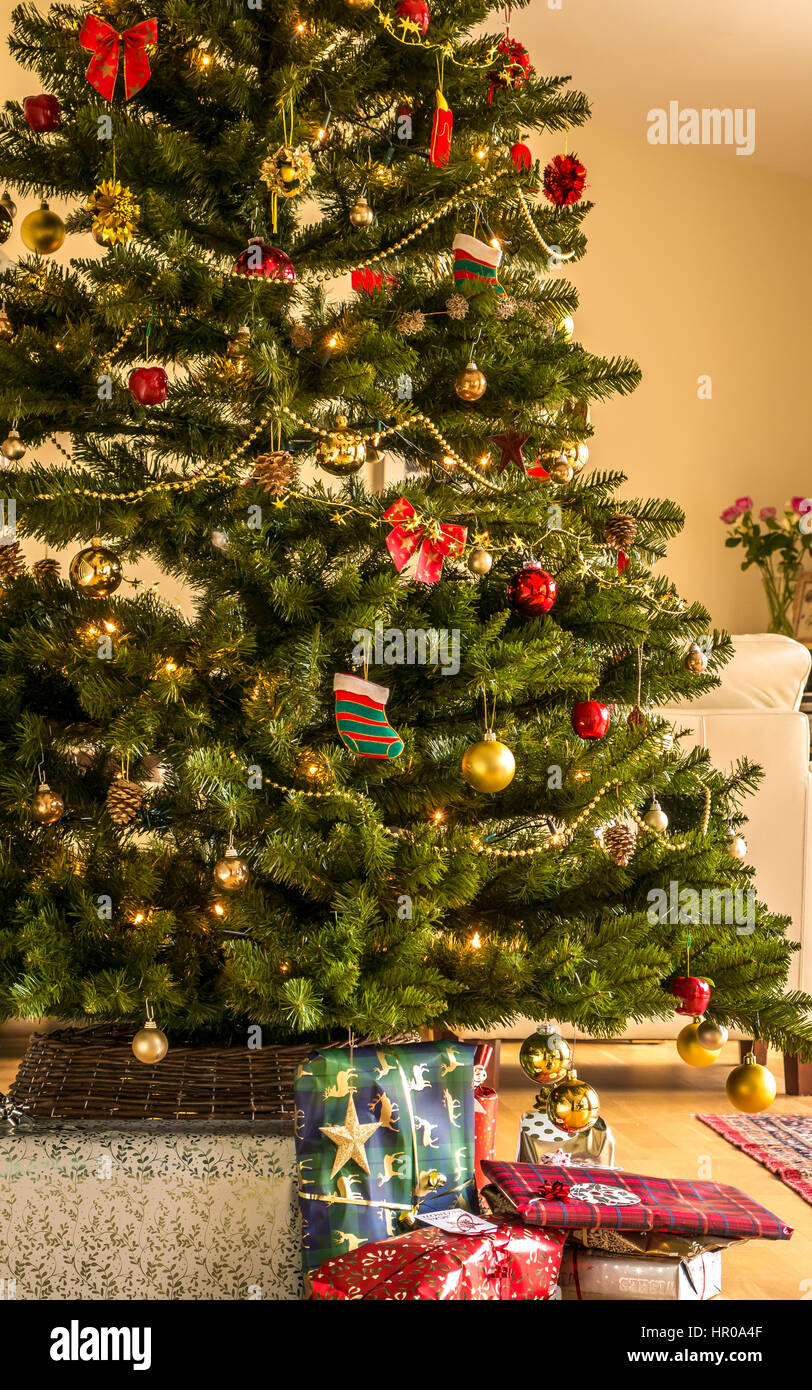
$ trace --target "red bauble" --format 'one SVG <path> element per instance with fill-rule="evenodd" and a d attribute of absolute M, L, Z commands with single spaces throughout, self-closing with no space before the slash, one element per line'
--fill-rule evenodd
<path fill-rule="evenodd" d="M 570 206 L 579 200 L 585 187 L 586 173 L 585 167 L 575 155 L 557 155 L 545 168 L 543 178 L 543 190 L 546 197 L 558 207 Z"/>
<path fill-rule="evenodd" d="M 489 101 L 493 100 L 494 91 L 498 88 L 514 88 L 524 83 L 533 71 L 528 51 L 519 41 L 506 38 L 500 42 L 496 51 L 498 60 L 497 65 L 489 73 Z"/>
<path fill-rule="evenodd" d="M 595 739 L 602 738 L 608 730 L 610 719 L 610 712 L 607 706 L 595 700 L 587 700 L 575 704 L 572 711 L 571 720 L 574 731 L 581 737 L 585 739 Z"/>
<path fill-rule="evenodd" d="M 525 616 L 536 616 L 551 609 L 555 601 L 557 593 L 557 585 L 555 579 L 542 569 L 541 565 L 535 561 L 527 561 L 521 570 L 516 573 L 510 581 L 507 594 L 508 602 L 515 611 Z"/>
<path fill-rule="evenodd" d="M 521 171 L 529 168 L 532 162 L 532 154 L 528 145 L 522 142 L 515 142 L 510 149 L 510 155 L 513 163 L 517 170 Z"/>
<path fill-rule="evenodd" d="M 680 1000 L 675 1013 L 692 1017 L 703 1015 L 707 1007 L 711 994 L 711 982 L 703 978 L 690 976 L 691 977 L 676 977 L 669 986 L 669 992 Z"/>
<path fill-rule="evenodd" d="M 163 403 L 167 397 L 169 384 L 167 375 L 163 368 L 144 366 L 134 370 L 129 377 L 129 391 L 135 402 L 142 405 L 153 405 Z"/>
<path fill-rule="evenodd" d="M 24 100 L 23 109 L 26 121 L 31 129 L 38 133 L 50 132 L 59 128 L 61 124 L 61 106 L 59 101 L 54 95 L 42 94 L 37 96 L 28 97 Z"/>
<path fill-rule="evenodd" d="M 261 237 L 250 238 L 247 248 L 240 254 L 233 268 L 233 274 L 247 278 L 263 279 L 291 283 L 296 280 L 296 272 L 292 262 L 285 252 L 264 242 Z"/>
<path fill-rule="evenodd" d="M 430 21 L 430 12 L 425 0 L 399 0 L 395 8 L 395 12 L 398 18 L 416 26 L 422 37 L 427 33 Z"/>

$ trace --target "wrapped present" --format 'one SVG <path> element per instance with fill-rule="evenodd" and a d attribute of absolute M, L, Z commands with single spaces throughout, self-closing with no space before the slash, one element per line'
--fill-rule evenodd
<path fill-rule="evenodd" d="M 568 1245 L 564 1249 L 559 1280 L 560 1293 L 563 1300 L 663 1300 L 706 1301 L 721 1293 L 721 1250 L 704 1251 L 686 1259 L 655 1259 L 607 1254 Z"/>
<path fill-rule="evenodd" d="M 353 1252 L 358 1246 L 399 1235 L 413 1223 L 418 1212 L 456 1207 L 477 1212 L 478 1206 L 474 1176 L 473 1046 L 456 1043 L 433 1043 L 326 1050 L 313 1053 L 300 1067 L 295 1083 L 296 1138 L 303 1231 L 303 1257 L 306 1270 L 313 1270 L 333 1255 Z"/>
<path fill-rule="evenodd" d="M 435 1227 L 423 1227 L 329 1260 L 309 1276 L 314 1300 L 480 1301 L 522 1300 L 541 1301 L 552 1297 L 559 1271 L 564 1237 L 560 1233 L 531 1228 L 507 1217 L 488 1223 L 461 1213 L 458 1235 Z M 466 1235 L 465 1221 L 474 1229 Z"/>
<path fill-rule="evenodd" d="M 487 1182 L 495 1184 L 526 1223 L 563 1229 L 600 1228 L 644 1231 L 651 1230 L 701 1237 L 789 1239 L 793 1229 L 735 1187 L 711 1182 L 662 1179 L 598 1167 L 535 1165 L 485 1161 L 483 1169 Z"/>
<path fill-rule="evenodd" d="M 614 1167 L 615 1145 L 612 1131 L 601 1117 L 589 1130 L 569 1135 L 552 1123 L 545 1111 L 532 1110 L 523 1113 L 521 1117 L 516 1157 L 518 1162 L 537 1163 L 545 1162 L 559 1152 L 563 1152 L 581 1161 L 610 1168 Z"/>
<path fill-rule="evenodd" d="M 474 1115 L 475 1137 L 475 1174 L 478 1188 L 484 1184 L 484 1178 L 481 1167 L 482 1160 L 494 1159 L 496 1155 L 496 1136 L 498 1105 L 498 1093 L 487 1082 L 487 1069 L 493 1054 L 493 1044 L 483 1043 L 477 1046 L 474 1061 Z"/>

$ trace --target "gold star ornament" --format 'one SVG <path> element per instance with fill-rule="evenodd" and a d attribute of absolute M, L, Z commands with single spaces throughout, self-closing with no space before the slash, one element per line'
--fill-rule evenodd
<path fill-rule="evenodd" d="M 380 1126 L 379 1122 L 361 1124 L 358 1119 L 352 1091 L 349 1096 L 343 1125 L 330 1125 L 320 1126 L 320 1130 L 338 1147 L 330 1177 L 332 1178 L 350 1161 L 356 1162 L 365 1173 L 369 1174 L 370 1170 L 364 1146 L 373 1134 Z"/>

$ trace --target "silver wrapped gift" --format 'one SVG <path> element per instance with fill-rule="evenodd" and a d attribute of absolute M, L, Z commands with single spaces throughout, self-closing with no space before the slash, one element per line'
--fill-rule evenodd
<path fill-rule="evenodd" d="M 721 1250 L 706 1250 L 684 1259 L 655 1259 L 636 1256 L 623 1256 L 567 1245 L 564 1249 L 558 1283 L 559 1297 L 565 1300 L 595 1300 L 706 1301 L 721 1293 Z"/>
<path fill-rule="evenodd" d="M 557 1162 L 564 1161 L 559 1157 L 562 1153 L 569 1156 L 572 1163 L 614 1167 L 615 1141 L 611 1130 L 600 1117 L 589 1131 L 570 1136 L 551 1122 L 545 1111 L 531 1110 L 522 1114 L 521 1118 L 516 1159 L 520 1162 L 540 1164 L 553 1159 Z"/>

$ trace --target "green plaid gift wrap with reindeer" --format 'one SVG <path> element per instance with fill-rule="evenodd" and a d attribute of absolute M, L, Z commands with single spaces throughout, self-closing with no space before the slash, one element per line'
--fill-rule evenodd
<path fill-rule="evenodd" d="M 326 1260 L 370 1242 L 383 1240 L 411 1228 L 419 1212 L 454 1207 L 478 1211 L 474 1174 L 473 1046 L 454 1042 L 332 1049 L 316 1052 L 301 1065 L 295 1083 L 297 1155 L 304 1269 L 313 1270 Z"/>

